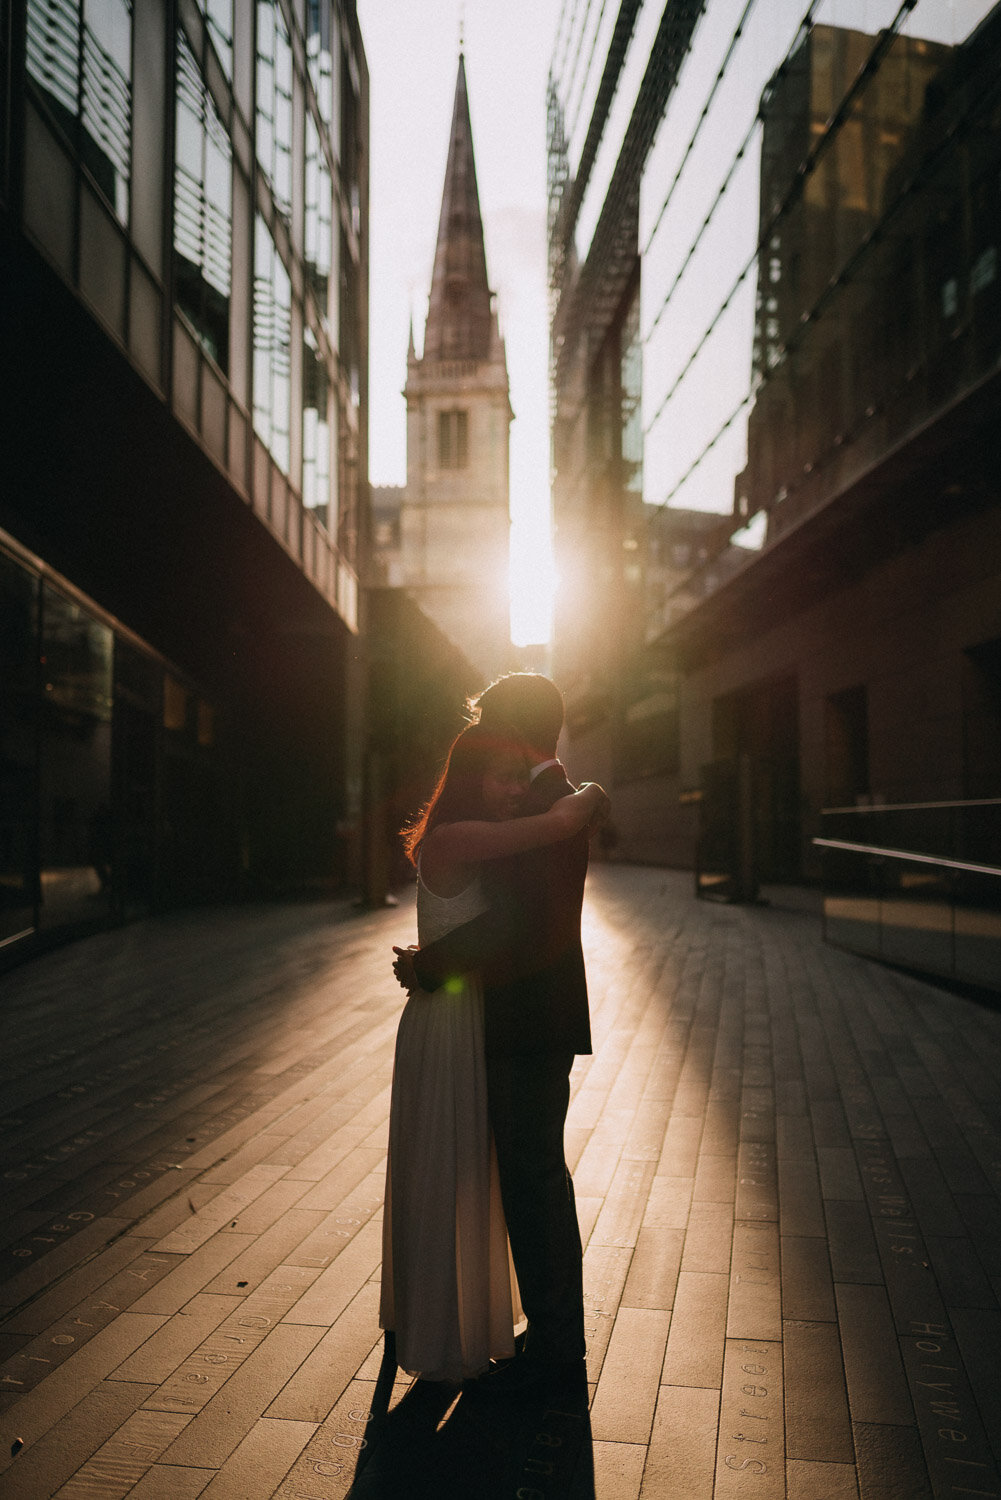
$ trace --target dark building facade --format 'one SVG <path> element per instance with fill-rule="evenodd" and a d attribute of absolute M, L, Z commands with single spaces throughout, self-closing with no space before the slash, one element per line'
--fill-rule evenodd
<path fill-rule="evenodd" d="M 679 865 L 731 863 L 720 845 L 740 843 L 753 867 L 747 884 L 818 877 L 823 808 L 970 801 L 987 806 L 1001 795 L 1001 499 L 998 480 L 1001 202 L 1001 10 L 979 5 L 958 35 L 940 7 L 919 1 L 906 18 L 892 6 L 870 34 L 761 16 L 742 29 L 740 6 L 710 8 L 692 32 L 690 52 L 673 82 L 668 120 L 632 177 L 637 207 L 617 211 L 634 247 L 638 333 L 639 393 L 612 421 L 623 454 L 639 399 L 644 515 L 634 504 L 590 564 L 627 593 L 622 557 L 634 557 L 628 633 L 603 610 L 604 674 L 578 658 L 571 620 L 556 641 L 559 668 L 585 708 L 571 754 L 578 772 L 593 764 L 612 779 L 621 854 Z M 554 249 L 558 298 L 554 326 L 556 527 L 569 535 L 598 501 L 593 475 L 580 461 L 595 414 L 603 335 L 573 297 L 594 250 L 574 263 L 565 240 Z M 655 600 L 643 581 L 655 539 L 673 509 L 716 513 L 703 559 Z M 628 723 L 647 703 L 663 742 L 662 766 L 638 775 L 630 765 Z M 560 207 L 573 183 L 572 163 L 551 218 L 559 240 Z M 618 300 L 618 327 L 629 330 L 630 303 Z M 561 351 L 573 343 L 583 352 L 571 365 Z M 600 212 L 617 213 L 610 188 Z M 619 483 L 619 516 L 631 504 Z"/>
<path fill-rule="evenodd" d="M 0 941 L 15 949 L 47 935 L 199 898 L 355 879 L 359 862 L 361 672 L 357 584 L 366 482 L 367 70 L 353 4 L 336 0 L 176 3 L 172 0 L 34 0 L 3 6 L 0 268 L 0 582 L 3 618 L 3 703 L 0 724 Z"/>

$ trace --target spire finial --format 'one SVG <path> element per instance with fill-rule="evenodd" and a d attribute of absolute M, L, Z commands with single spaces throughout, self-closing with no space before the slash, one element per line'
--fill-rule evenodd
<path fill-rule="evenodd" d="M 465 0 L 460 0 L 459 15 L 459 49 L 460 57 L 464 52 L 464 34 L 465 12 Z"/>

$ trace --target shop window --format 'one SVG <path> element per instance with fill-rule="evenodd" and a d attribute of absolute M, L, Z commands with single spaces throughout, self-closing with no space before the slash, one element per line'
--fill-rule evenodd
<path fill-rule="evenodd" d="M 36 715 L 34 709 L 38 662 L 38 578 L 6 554 L 0 551 L 0 680 L 5 686 L 0 698 L 0 943 L 31 929 L 34 925 L 35 879 L 34 833 L 36 809 Z"/>
<path fill-rule="evenodd" d="M 39 762 L 40 922 L 45 927 L 93 920 L 107 913 L 110 901 L 115 829 L 111 803 L 112 631 L 76 601 L 46 583 L 43 587 L 41 664 L 43 695 Z"/>
<path fill-rule="evenodd" d="M 46 586 L 44 590 L 42 676 L 47 703 L 101 722 L 110 722 L 112 707 L 112 632 L 82 606 L 52 587 Z"/>

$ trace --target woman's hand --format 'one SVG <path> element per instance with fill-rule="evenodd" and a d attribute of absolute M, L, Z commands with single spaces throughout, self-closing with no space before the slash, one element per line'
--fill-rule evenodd
<path fill-rule="evenodd" d="M 393 951 L 396 956 L 393 963 L 393 972 L 398 982 L 406 991 L 409 997 L 419 986 L 413 962 L 413 955 L 418 949 L 412 945 L 406 949 L 394 946 Z"/>

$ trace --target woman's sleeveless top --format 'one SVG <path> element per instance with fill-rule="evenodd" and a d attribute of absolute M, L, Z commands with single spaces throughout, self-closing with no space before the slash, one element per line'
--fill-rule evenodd
<path fill-rule="evenodd" d="M 489 905 L 483 896 L 481 879 L 478 872 L 470 884 L 457 895 L 450 897 L 439 896 L 428 888 L 421 876 L 418 863 L 417 908 L 419 946 L 425 946 L 483 913 Z"/>

